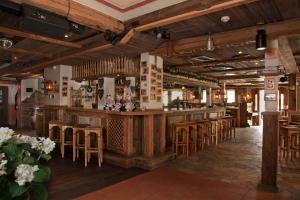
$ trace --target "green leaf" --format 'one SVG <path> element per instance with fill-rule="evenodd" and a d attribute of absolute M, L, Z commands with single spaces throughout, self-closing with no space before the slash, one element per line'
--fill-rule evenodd
<path fill-rule="evenodd" d="M 23 160 L 23 162 L 21 163 L 26 164 L 32 165 L 36 164 L 36 160 L 32 157 L 24 157 Z"/>
<path fill-rule="evenodd" d="M 30 189 L 30 194 L 31 200 L 47 200 L 48 198 L 48 192 L 46 188 L 43 184 L 39 183 L 32 183 L 31 190 Z"/>
<path fill-rule="evenodd" d="M 36 182 L 44 182 L 49 180 L 50 179 L 50 175 L 51 173 L 50 168 L 45 166 L 39 165 L 39 170 L 34 173 L 34 177 L 33 181 Z"/>
<path fill-rule="evenodd" d="M 8 144 L 3 147 L 3 151 L 6 155 L 6 157 L 13 159 L 15 159 L 22 154 L 22 148 L 18 147 L 17 144 L 11 143 Z"/>
<path fill-rule="evenodd" d="M 52 158 L 50 154 L 41 154 L 41 158 L 42 158 L 47 161 L 48 161 Z"/>
<path fill-rule="evenodd" d="M 8 183 L 9 187 L 9 192 L 13 198 L 16 197 L 20 196 L 26 192 L 28 191 L 29 187 L 30 186 L 20 186 L 16 183 L 14 182 L 10 182 Z"/>

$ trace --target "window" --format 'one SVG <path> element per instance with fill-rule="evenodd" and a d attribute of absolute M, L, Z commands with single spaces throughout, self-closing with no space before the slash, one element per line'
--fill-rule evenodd
<path fill-rule="evenodd" d="M 258 111 L 258 94 L 255 94 L 255 100 L 254 104 L 255 106 L 254 111 Z"/>
<path fill-rule="evenodd" d="M 281 95 L 280 102 L 280 110 L 283 110 L 284 108 L 284 94 L 283 93 L 279 94 Z"/>
<path fill-rule="evenodd" d="M 206 94 L 206 90 L 202 90 L 202 94 L 201 103 L 206 103 L 206 97 L 207 99 Z"/>
<path fill-rule="evenodd" d="M 181 101 L 183 98 L 183 94 L 182 90 L 173 90 L 171 93 L 171 99 L 172 101 L 178 98 L 178 96 Z"/>
<path fill-rule="evenodd" d="M 168 106 L 168 102 L 169 104 L 168 99 L 168 91 L 163 91 L 163 104 L 164 106 Z"/>
<path fill-rule="evenodd" d="M 231 89 L 227 90 L 226 89 L 227 103 L 235 103 L 235 90 Z"/>

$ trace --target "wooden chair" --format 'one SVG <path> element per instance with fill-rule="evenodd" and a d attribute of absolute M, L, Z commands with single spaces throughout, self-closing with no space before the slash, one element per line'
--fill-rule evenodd
<path fill-rule="evenodd" d="M 91 154 L 93 153 L 97 153 L 99 167 L 100 167 L 102 162 L 103 162 L 103 153 L 102 134 L 102 127 L 90 126 L 85 128 L 85 141 L 84 146 L 85 168 L 87 165 L 89 161 L 90 163 Z M 91 144 L 91 139 L 93 134 L 95 134 L 97 139 L 97 147 L 92 147 Z"/>
<path fill-rule="evenodd" d="M 182 147 L 182 151 L 184 155 L 185 153 L 188 158 L 189 154 L 189 143 L 190 145 L 189 138 L 189 126 L 187 123 L 183 123 L 181 122 L 179 123 L 175 123 L 173 124 L 172 139 L 172 147 L 173 153 L 174 151 L 177 157 L 178 155 L 178 151 L 180 147 Z"/>

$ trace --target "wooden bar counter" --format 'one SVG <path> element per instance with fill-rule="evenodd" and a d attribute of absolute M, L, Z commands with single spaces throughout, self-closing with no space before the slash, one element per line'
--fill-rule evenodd
<path fill-rule="evenodd" d="M 191 120 L 198 120 L 210 114 L 208 113 L 216 113 L 217 116 L 225 114 L 225 108 L 196 109 L 169 111 L 147 111 L 125 112 L 115 112 L 75 107 L 51 106 L 45 106 L 39 110 L 44 113 L 43 125 L 44 129 L 42 132 L 47 136 L 48 132 L 48 122 L 51 120 L 57 120 L 70 122 L 79 122 L 79 117 L 86 117 L 90 119 L 94 119 L 95 125 L 100 125 L 107 131 L 104 131 L 106 140 L 106 150 L 104 154 L 105 161 L 114 164 L 127 168 L 132 166 L 148 169 L 152 169 L 159 166 L 165 161 L 173 158 L 174 154 L 171 152 L 166 150 L 168 145 L 166 141 L 170 134 L 172 123 L 180 121 Z"/>

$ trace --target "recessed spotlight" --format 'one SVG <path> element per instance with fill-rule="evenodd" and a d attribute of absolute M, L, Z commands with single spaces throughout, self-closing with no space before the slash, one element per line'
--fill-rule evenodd
<path fill-rule="evenodd" d="M 221 21 L 224 23 L 226 23 L 230 21 L 230 17 L 226 15 L 221 17 Z"/>
<path fill-rule="evenodd" d="M 243 52 L 242 51 L 238 51 L 238 54 L 243 54 Z"/>
<path fill-rule="evenodd" d="M 66 38 L 69 38 L 70 35 L 67 33 L 63 36 Z"/>
<path fill-rule="evenodd" d="M 257 62 L 255 62 L 255 65 L 259 65 L 259 63 Z"/>
<path fill-rule="evenodd" d="M 237 75 L 235 73 L 225 73 L 226 76 L 230 76 Z"/>
<path fill-rule="evenodd" d="M 186 87 L 182 86 L 182 90 L 186 89 L 184 88 Z"/>

